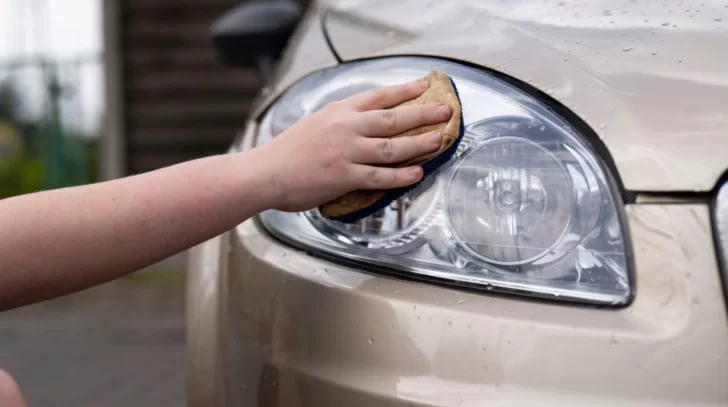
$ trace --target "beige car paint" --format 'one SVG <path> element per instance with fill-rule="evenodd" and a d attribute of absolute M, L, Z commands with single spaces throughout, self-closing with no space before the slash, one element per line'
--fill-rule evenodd
<path fill-rule="evenodd" d="M 626 210 L 635 263 L 636 297 L 630 307 L 622 309 L 595 309 L 459 290 L 377 276 L 315 258 L 275 241 L 252 219 L 190 251 L 188 282 L 188 398 L 190 406 L 545 406 L 715 406 L 728 404 L 728 324 L 707 203 L 628 205 Z M 644 69 L 643 75 L 627 72 L 607 74 L 592 65 L 574 75 L 554 69 L 558 52 L 553 45 L 533 49 L 529 65 L 516 59 L 500 69 L 535 84 L 540 84 L 562 102 L 574 105 L 607 143 L 627 184 L 644 190 L 710 189 L 726 165 L 715 158 L 727 147 L 716 135 L 728 131 L 725 118 L 711 102 L 727 102 L 725 84 L 715 75 L 727 60 L 705 63 L 705 79 L 688 78 L 688 72 L 657 75 L 654 67 L 638 63 L 630 69 Z M 261 99 L 257 114 L 283 90 L 308 72 L 335 64 L 315 16 L 303 24 L 274 85 Z M 523 59 L 523 46 L 534 47 L 542 41 L 528 26 L 488 16 L 482 24 L 483 35 L 498 35 L 503 51 L 483 53 L 481 63 L 493 66 L 504 54 Z M 332 41 L 343 58 L 353 58 L 352 52 L 390 54 L 422 52 L 430 44 L 429 55 L 447 51 L 444 42 L 415 33 L 408 45 L 385 45 L 377 50 L 353 48 L 366 45 L 357 36 Z M 687 111 L 676 111 L 661 86 L 680 84 L 679 95 L 690 102 Z M 242 136 L 242 149 L 252 148 L 257 128 L 251 121 Z M 704 53 L 680 39 L 679 31 L 668 38 L 697 56 Z M 376 2 L 383 19 L 402 1 Z M 604 84 L 599 100 L 578 83 Z M 582 63 L 593 60 L 582 54 L 595 51 L 592 46 L 570 53 Z M 640 104 L 640 100 L 666 110 L 664 118 Z M 467 17 L 464 0 L 447 3 Z M 684 33 L 716 34 L 709 30 L 686 26 Z M 546 2 L 576 13 L 570 2 Z M 350 28 L 365 40 L 369 34 L 350 22 Z M 617 23 L 622 17 L 615 4 L 609 17 Z M 332 36 L 346 31 L 329 20 Z M 615 119 L 609 121 L 608 103 L 616 103 Z M 395 32 L 377 40 L 382 43 L 400 35 Z M 638 168 L 638 162 L 662 164 L 649 168 Z M 535 75 L 538 67 L 556 79 Z M 450 47 L 463 56 L 465 44 Z M 704 99 L 692 100 L 710 84 Z M 657 139 L 649 146 L 643 143 L 648 135 Z M 416 20 L 411 6 L 405 20 Z M 685 145 L 684 138 L 704 140 Z M 440 14 L 446 21 L 449 14 L 442 8 Z M 515 5 L 512 13 L 525 12 Z"/>
<path fill-rule="evenodd" d="M 224 396 L 226 406 L 271 405 L 300 406 L 456 406 L 508 405 L 527 406 L 558 405 L 703 406 L 728 404 L 728 389 L 723 381 L 728 373 L 728 333 L 725 309 L 705 205 L 645 206 L 628 207 L 629 224 L 635 241 L 638 295 L 632 306 L 621 310 L 601 310 L 528 301 L 521 298 L 467 293 L 435 286 L 375 276 L 325 262 L 271 240 L 252 219 L 233 231 L 226 285 L 230 293 L 220 304 L 227 318 L 220 321 L 230 331 L 224 337 L 226 353 L 220 356 L 229 385 Z"/>
<path fill-rule="evenodd" d="M 416 0 L 331 1 L 332 10 L 326 20 L 326 28 L 336 52 L 344 60 L 390 55 L 427 55 L 450 58 L 492 68 L 524 81 L 550 95 L 580 115 L 600 136 L 610 151 L 627 189 L 642 191 L 709 191 L 728 169 L 728 56 L 728 9 L 725 1 L 618 1 L 608 0 L 560 1 L 556 0 L 483 1 L 449 0 L 424 2 Z"/>
<path fill-rule="evenodd" d="M 723 383 L 728 374 L 728 326 L 711 231 L 708 207 L 704 204 L 628 205 L 627 212 L 635 256 L 637 296 L 630 307 L 619 310 L 603 310 L 532 301 L 523 298 L 472 293 L 372 275 L 315 258 L 275 241 L 262 230 L 254 219 L 195 249 L 191 255 L 189 317 L 190 359 L 196 361 L 188 371 L 191 406 L 421 406 L 543 405 L 606 406 L 715 406 L 728 404 L 728 388 Z M 243 149 L 251 148 L 256 128 L 252 123 L 245 133 Z"/>

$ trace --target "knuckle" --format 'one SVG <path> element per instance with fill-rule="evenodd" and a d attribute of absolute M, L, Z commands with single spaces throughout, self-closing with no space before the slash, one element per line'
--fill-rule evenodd
<path fill-rule="evenodd" d="M 396 113 L 392 110 L 384 110 L 382 113 L 382 119 L 386 128 L 389 130 L 393 130 L 396 128 L 397 122 L 397 117 Z"/>
<path fill-rule="evenodd" d="M 383 139 L 378 142 L 378 150 L 380 157 L 386 161 L 392 160 L 394 156 L 394 146 L 392 140 L 388 139 Z"/>
<path fill-rule="evenodd" d="M 382 184 L 383 182 L 383 175 L 381 170 L 376 168 L 374 168 L 368 171 L 367 178 L 368 182 L 373 186 L 378 186 Z"/>
<path fill-rule="evenodd" d="M 340 111 L 336 111 L 329 122 L 330 127 L 336 131 L 342 131 L 346 129 L 346 128 L 350 126 L 351 121 L 344 112 Z"/>
<path fill-rule="evenodd" d="M 383 103 L 386 99 L 386 92 L 385 90 L 381 88 L 377 88 L 370 91 L 370 99 L 373 104 L 378 105 Z"/>

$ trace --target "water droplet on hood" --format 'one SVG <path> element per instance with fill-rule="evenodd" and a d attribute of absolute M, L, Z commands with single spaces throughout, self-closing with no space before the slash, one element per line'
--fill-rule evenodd
<path fill-rule="evenodd" d="M 721 18 L 717 18 L 713 20 L 717 22 L 719 22 L 723 20 Z"/>
<path fill-rule="evenodd" d="M 616 337 L 613 333 L 610 337 L 610 343 L 612 346 L 616 346 L 618 342 Z"/>
<path fill-rule="evenodd" d="M 606 123 L 600 123 L 599 126 L 600 129 L 605 129 L 607 127 Z"/>
<path fill-rule="evenodd" d="M 374 338 L 370 338 L 368 342 L 369 344 L 373 344 L 374 342 Z"/>
<path fill-rule="evenodd" d="M 458 300 L 458 304 L 463 304 L 465 301 L 461 299 L 462 300 Z"/>
<path fill-rule="evenodd" d="M 658 54 L 658 52 L 653 52 L 650 54 L 654 56 Z"/>
<path fill-rule="evenodd" d="M 668 26 L 671 24 L 669 22 L 665 22 L 665 23 L 660 24 L 663 26 Z"/>
<path fill-rule="evenodd" d="M 624 52 L 628 52 L 634 49 L 635 48 L 629 47 L 627 48 L 623 48 L 622 51 Z"/>

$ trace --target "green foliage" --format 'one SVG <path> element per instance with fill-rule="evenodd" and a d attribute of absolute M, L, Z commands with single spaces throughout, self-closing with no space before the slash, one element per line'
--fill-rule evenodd
<path fill-rule="evenodd" d="M 11 157 L 4 159 L 0 157 L 0 199 L 39 191 L 43 189 L 44 182 L 44 165 L 47 152 L 48 127 L 43 122 L 24 119 L 21 114 L 22 108 L 22 101 L 12 84 L 5 82 L 0 82 L 0 122 L 4 121 L 11 124 L 20 134 L 24 145 L 24 152 L 21 156 Z M 98 144 L 96 139 L 87 135 L 67 134 L 64 138 L 63 166 L 67 174 L 66 186 L 70 186 L 98 182 Z"/>
<path fill-rule="evenodd" d="M 36 156 L 21 156 L 9 160 L 5 162 L 0 163 L 0 199 L 22 194 L 40 191 L 42 183 L 42 161 L 40 157 Z"/>

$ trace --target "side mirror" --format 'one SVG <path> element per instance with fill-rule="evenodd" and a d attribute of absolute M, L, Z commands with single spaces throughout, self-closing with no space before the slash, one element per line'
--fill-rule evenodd
<path fill-rule="evenodd" d="M 216 20 L 211 27 L 211 33 L 214 45 L 221 60 L 225 63 L 233 66 L 256 67 L 260 72 L 265 83 L 270 78 L 274 61 L 277 60 L 302 17 L 303 13 L 300 4 L 293 0 L 252 0 L 235 7 Z"/>

